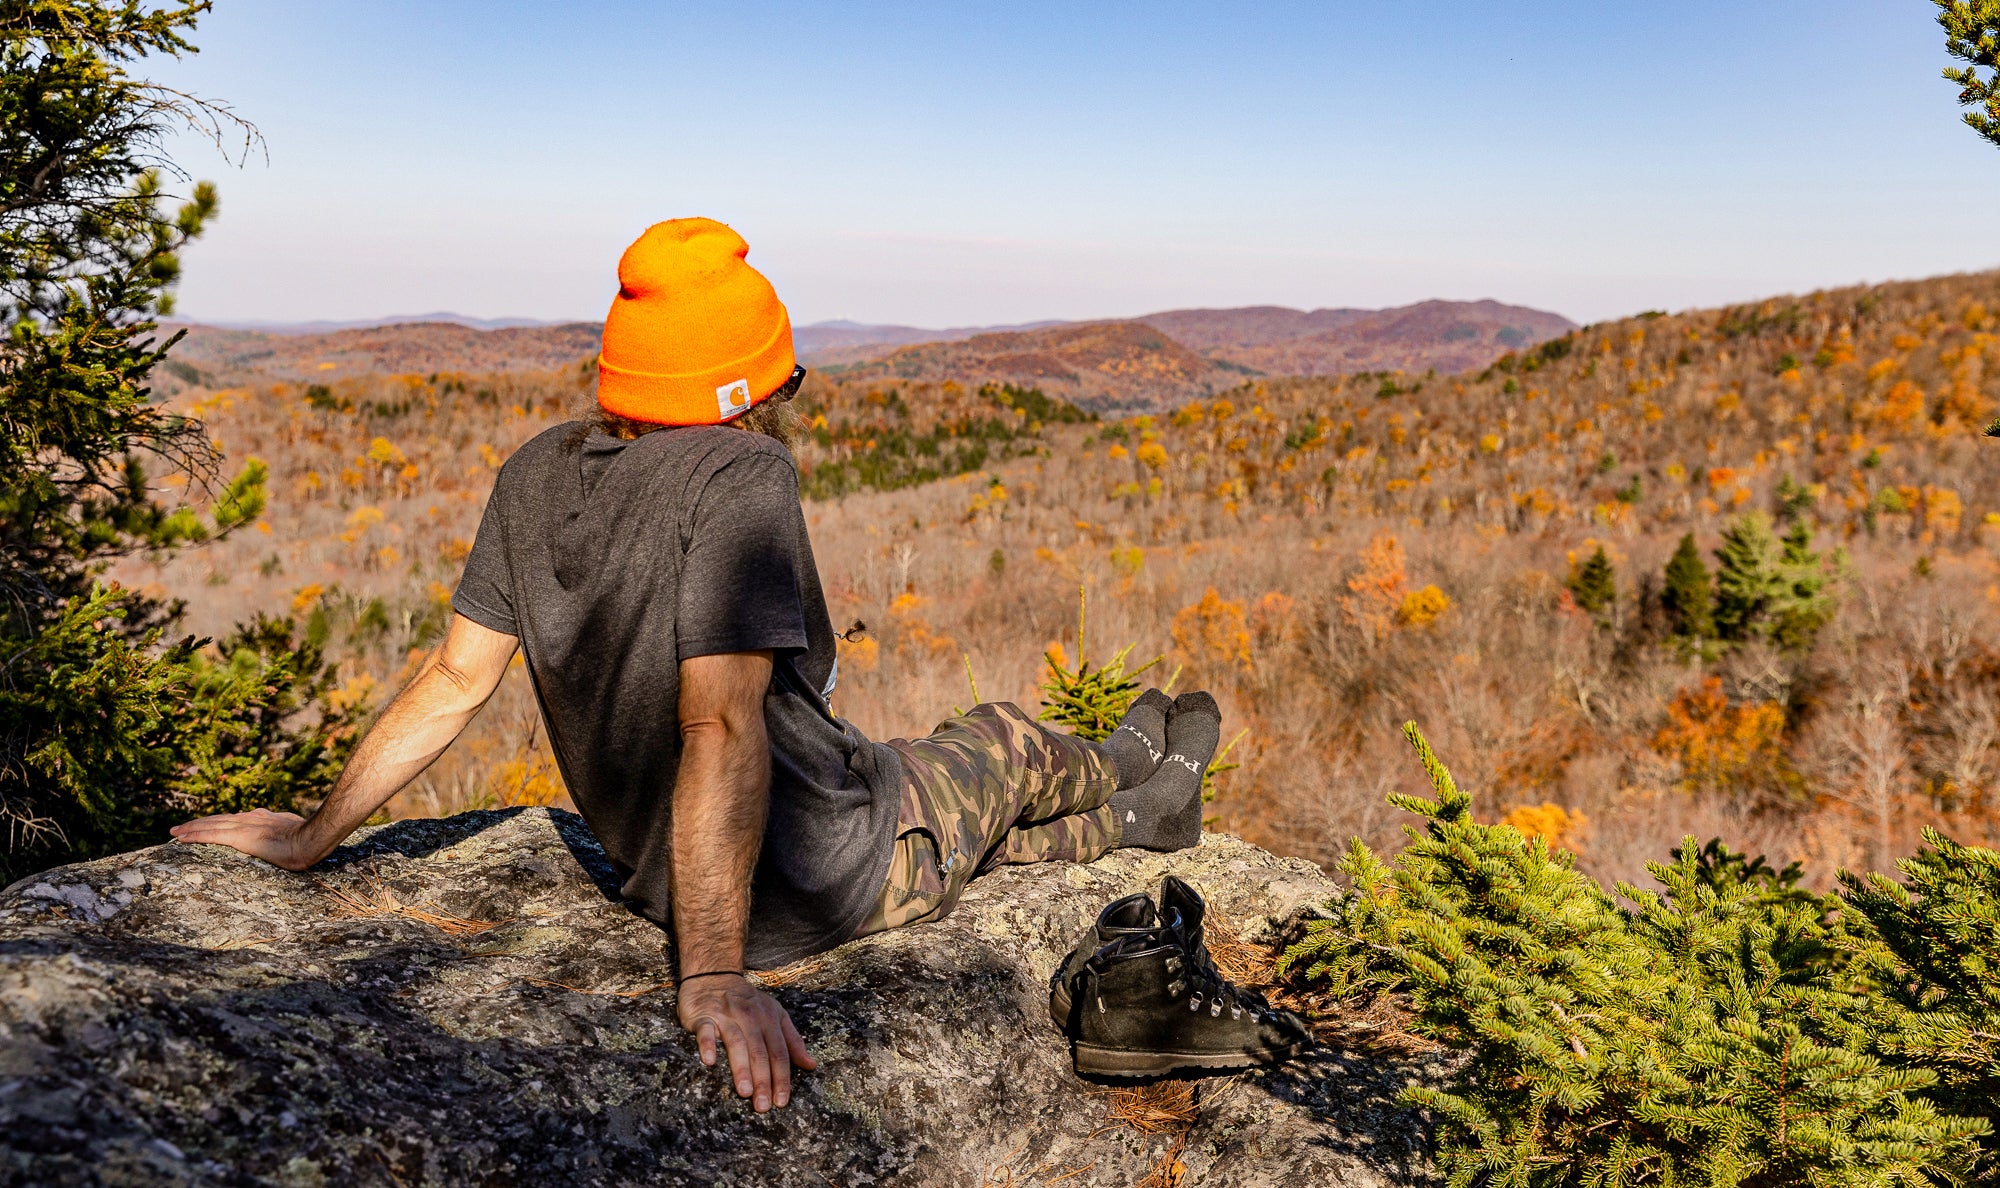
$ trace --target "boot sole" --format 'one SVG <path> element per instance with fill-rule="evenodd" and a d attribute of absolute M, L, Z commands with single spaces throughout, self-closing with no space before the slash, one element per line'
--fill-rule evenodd
<path fill-rule="evenodd" d="M 1278 1064 L 1295 1057 L 1303 1049 L 1300 1044 L 1253 1054 L 1138 1051 L 1107 1048 L 1077 1042 L 1073 1049 L 1075 1071 L 1081 1074 L 1120 1077 L 1159 1076 L 1185 1070 L 1220 1071 Z"/>

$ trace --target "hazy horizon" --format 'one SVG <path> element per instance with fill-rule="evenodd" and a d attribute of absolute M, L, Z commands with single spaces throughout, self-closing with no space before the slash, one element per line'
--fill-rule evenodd
<path fill-rule="evenodd" d="M 603 315 L 563 318 L 534 318 L 508 314 L 468 315 L 457 310 L 439 309 L 334 319 L 324 318 L 281 319 L 261 318 L 198 319 L 178 310 L 164 320 L 173 322 L 196 323 L 227 329 L 290 329 L 307 326 L 340 329 L 437 321 L 479 323 L 478 329 L 498 329 L 514 325 L 553 326 L 583 322 L 602 323 Z M 952 326 L 860 321 L 838 318 L 807 322 L 793 321 L 801 329 L 835 328 L 935 330 L 941 332 L 974 329 L 990 331 L 1022 330 L 1054 325 L 1123 320 L 1206 309 L 1220 310 L 1266 308 L 1280 308 L 1305 313 L 1336 307 L 1300 307 L 1261 302 L 1229 307 L 1185 307 L 1149 310 L 1138 313 L 1067 319 L 1038 319 L 1020 322 Z M 1474 298 L 1464 300 L 1470 305 L 1495 298 Z M 1560 310 L 1539 310 L 1567 317 Z M 1386 307 L 1373 312 L 1387 312 L 1399 307 Z M 1501 303 L 1521 308 L 1516 303 Z"/>
<path fill-rule="evenodd" d="M 1232 14 L 1191 7 L 1019 5 L 988 13 L 881 4 L 839 16 L 793 4 L 700 8 L 608 0 L 565 6 L 364 0 L 334 8 L 223 0 L 198 31 L 198 57 L 144 66 L 161 81 L 230 103 L 264 130 L 270 155 L 234 169 L 197 142 L 176 143 L 178 160 L 221 186 L 222 218 L 188 257 L 180 314 L 198 322 L 356 321 L 417 309 L 553 321 L 601 319 L 619 250 L 653 220 L 698 212 L 735 224 L 801 324 L 838 320 L 934 328 L 1125 317 L 1190 306 L 1392 307 L 1432 298 L 1525 304 L 1589 323 L 1652 308 L 1675 310 L 1847 284 L 1979 270 L 2000 265 L 2000 227 L 1987 215 L 2000 188 L 2000 155 L 1961 125 L 1931 7 L 1847 0 L 1782 12 L 1698 0 L 1667 12 L 1560 3 L 1410 7 L 1275 5 Z"/>

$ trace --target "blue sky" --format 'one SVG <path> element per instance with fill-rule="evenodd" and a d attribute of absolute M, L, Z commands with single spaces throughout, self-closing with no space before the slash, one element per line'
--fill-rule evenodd
<path fill-rule="evenodd" d="M 1192 305 L 1384 306 L 1434 297 L 1519 301 L 1589 320 L 1844 284 L 2000 266 L 2000 153 L 1960 124 L 1930 0 L 1732 0 L 1252 4 L 962 3 L 791 4 L 488 0 L 218 0 L 190 60 L 146 64 L 155 78 L 229 103 L 262 128 L 269 150 L 240 168 L 193 141 L 174 150 L 194 174 L 220 184 L 223 217 L 189 256 L 181 314 L 213 320 L 351 318 L 436 310 L 549 318 L 601 318 L 623 246 L 660 218 L 701 213 L 736 225 L 800 323 L 835 318 L 936 326 L 1125 315 Z"/>

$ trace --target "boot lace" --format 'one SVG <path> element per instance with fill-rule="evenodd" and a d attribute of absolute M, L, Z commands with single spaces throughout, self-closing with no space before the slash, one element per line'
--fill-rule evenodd
<path fill-rule="evenodd" d="M 1099 992 L 1099 974 L 1128 950 L 1151 948 L 1166 936 L 1175 939 L 1180 952 L 1166 959 L 1167 971 L 1175 979 L 1166 987 L 1170 996 L 1178 998 L 1186 994 L 1190 1013 L 1206 1009 L 1212 1018 L 1220 1018 L 1226 1010 L 1232 1019 L 1240 1019 L 1247 1011 L 1253 1020 L 1261 1022 L 1275 1012 L 1264 995 L 1236 985 L 1220 972 L 1198 934 L 1190 936 L 1178 913 L 1155 932 L 1117 939 L 1098 949 L 1068 981 L 1073 1002 L 1093 1004 L 1100 1014 L 1108 1010 Z M 1054 979 L 1064 976 L 1059 967 Z"/>
<path fill-rule="evenodd" d="M 1198 931 L 1190 936 L 1177 912 L 1170 929 L 1181 939 L 1181 956 L 1168 958 L 1168 968 L 1177 978 L 1168 988 L 1171 995 L 1188 994 L 1188 1010 L 1198 1012 L 1206 1007 L 1211 1017 L 1219 1018 L 1226 1009 L 1232 1019 L 1240 1019 L 1247 1010 L 1254 1021 L 1262 1021 L 1272 1010 L 1268 1000 L 1261 994 L 1236 985 L 1218 970 Z"/>

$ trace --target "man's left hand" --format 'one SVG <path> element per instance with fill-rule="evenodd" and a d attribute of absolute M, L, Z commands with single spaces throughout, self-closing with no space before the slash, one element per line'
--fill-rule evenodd
<path fill-rule="evenodd" d="M 295 813 L 273 811 L 261 808 L 247 812 L 204 817 L 172 827 L 169 832 L 177 842 L 226 845 L 287 870 L 302 871 L 314 864 L 321 855 L 307 851 L 300 835 L 306 820 Z"/>

